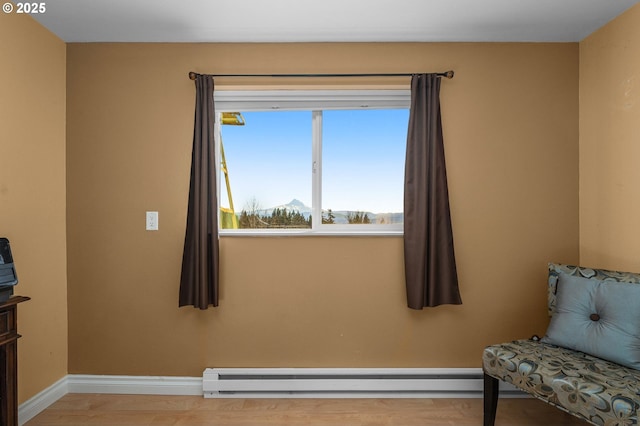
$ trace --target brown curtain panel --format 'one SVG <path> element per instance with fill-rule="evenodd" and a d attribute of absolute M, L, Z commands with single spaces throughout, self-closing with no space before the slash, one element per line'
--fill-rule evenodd
<path fill-rule="evenodd" d="M 218 306 L 219 276 L 218 212 L 214 132 L 214 82 L 211 76 L 197 75 L 195 81 L 196 97 L 192 159 L 188 208 L 179 297 L 179 306 L 193 306 L 200 309 L 207 309 L 210 305 Z"/>
<path fill-rule="evenodd" d="M 412 76 L 411 87 L 411 105 L 407 143 L 405 170 L 404 215 L 404 244 L 405 272 L 408 306 L 414 310 L 446 304 L 461 304 L 455 259 L 446 174 L 439 94 L 441 78 L 434 74 L 422 74 Z"/>

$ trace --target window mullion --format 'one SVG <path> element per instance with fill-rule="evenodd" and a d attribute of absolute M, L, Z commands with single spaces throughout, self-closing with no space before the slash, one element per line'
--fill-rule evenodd
<path fill-rule="evenodd" d="M 318 230 L 322 223 L 322 111 L 312 111 L 312 229 Z"/>

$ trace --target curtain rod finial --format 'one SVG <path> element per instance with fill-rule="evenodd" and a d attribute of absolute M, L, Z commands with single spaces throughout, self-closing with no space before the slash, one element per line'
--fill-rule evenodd
<path fill-rule="evenodd" d="M 194 72 L 189 72 L 189 76 L 190 80 L 196 80 L 196 78 L 197 74 Z"/>
<path fill-rule="evenodd" d="M 454 71 L 452 70 L 445 72 L 445 75 L 447 79 L 452 79 L 454 76 Z"/>

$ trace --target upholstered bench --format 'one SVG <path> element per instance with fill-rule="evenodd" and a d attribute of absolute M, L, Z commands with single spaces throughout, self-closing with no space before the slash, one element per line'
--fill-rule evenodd
<path fill-rule="evenodd" d="M 549 263 L 548 297 L 551 322 L 543 339 L 519 340 L 487 347 L 483 352 L 484 388 L 484 426 L 494 426 L 500 380 L 509 383 L 535 397 L 594 425 L 605 426 L 637 425 L 640 400 L 640 303 L 640 274 L 625 273 Z"/>

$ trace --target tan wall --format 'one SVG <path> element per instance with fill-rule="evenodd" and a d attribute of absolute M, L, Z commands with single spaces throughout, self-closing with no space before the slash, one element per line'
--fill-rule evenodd
<path fill-rule="evenodd" d="M 580 43 L 580 257 L 582 265 L 629 271 L 640 271 L 640 228 L 638 224 L 640 169 L 638 161 L 640 157 L 640 5 L 637 5 Z"/>
<path fill-rule="evenodd" d="M 545 303 L 547 261 L 578 262 L 578 44 L 287 44 L 226 45 L 206 44 L 70 44 L 67 51 L 68 147 L 69 367 L 70 373 L 199 376 L 205 367 L 247 366 L 479 367 L 483 345 L 544 332 L 547 322 Z M 441 71 L 454 68 L 456 77 L 442 84 L 443 117 L 455 239 L 463 305 L 413 311 L 405 306 L 401 238 L 346 238 L 324 237 L 274 238 L 221 238 L 221 307 L 204 311 L 177 307 L 178 286 L 185 222 L 193 120 L 194 90 L 188 71 L 249 73 Z M 144 231 L 144 211 L 159 210 L 159 232 Z M 237 83 L 217 81 L 218 88 Z"/>
<path fill-rule="evenodd" d="M 66 48 L 64 43 L 26 15 L 0 13 L 0 235 L 10 239 L 19 280 L 15 293 L 33 298 L 18 306 L 18 329 L 23 336 L 19 341 L 19 403 L 31 397 L 67 374 L 67 318 L 65 194 L 65 78 Z"/>

